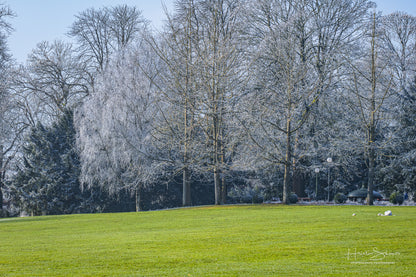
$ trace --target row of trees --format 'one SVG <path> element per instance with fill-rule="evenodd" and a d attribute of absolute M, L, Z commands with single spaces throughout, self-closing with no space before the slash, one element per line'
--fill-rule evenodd
<path fill-rule="evenodd" d="M 416 95 L 416 17 L 399 12 L 384 16 L 375 12 L 375 4 L 366 0 L 271 0 L 251 1 L 229 0 L 177 0 L 174 13 L 168 14 L 162 30 L 154 31 L 135 7 L 123 6 L 87 10 L 77 15 L 68 35 L 74 39 L 74 44 L 59 41 L 41 42 L 28 58 L 26 65 L 2 67 L 3 84 L 0 108 L 2 133 L 0 159 L 2 188 L 20 209 L 37 213 L 63 213 L 105 210 L 104 205 L 114 199 L 134 199 L 136 210 L 202 203 L 226 204 L 236 192 L 261 191 L 269 197 L 279 197 L 288 204 L 291 192 L 320 199 L 325 194 L 345 193 L 363 185 L 368 188 L 368 203 L 373 204 L 372 189 L 382 190 L 386 195 L 395 190 L 414 192 L 416 181 L 415 137 Z M 5 39 L 10 27 L 5 19 L 13 14 L 5 6 L 2 27 Z M 6 54 L 3 61 L 13 63 Z M 334 163 L 325 163 L 330 156 Z M 314 176 L 319 167 L 321 176 Z"/>

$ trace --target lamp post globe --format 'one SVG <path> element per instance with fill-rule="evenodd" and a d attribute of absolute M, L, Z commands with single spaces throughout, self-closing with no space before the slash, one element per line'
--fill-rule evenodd
<path fill-rule="evenodd" d="M 316 181 L 315 196 L 315 200 L 319 199 L 318 198 L 318 175 L 320 171 L 320 169 L 319 168 L 315 168 L 314 172 L 315 170 Z"/>

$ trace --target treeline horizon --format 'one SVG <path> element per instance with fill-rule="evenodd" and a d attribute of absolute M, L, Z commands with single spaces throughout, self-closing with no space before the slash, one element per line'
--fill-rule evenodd
<path fill-rule="evenodd" d="M 277 199 L 289 205 L 292 194 L 317 200 L 332 200 L 337 193 L 346 194 L 363 186 L 368 190 L 367 204 L 373 205 L 373 191 L 380 191 L 387 197 L 394 192 L 414 194 L 416 181 L 416 17 L 401 11 L 385 15 L 377 12 L 375 3 L 367 0 L 263 0 L 257 1 L 227 0 L 176 0 L 174 12 L 166 14 L 166 20 L 161 30 L 153 30 L 138 7 L 124 5 L 88 9 L 76 15 L 67 35 L 73 39 L 73 43 L 62 41 L 40 42 L 23 65 L 14 62 L 7 49 L 7 38 L 13 27 L 7 22 L 15 14 L 5 5 L 0 5 L 0 76 L 2 80 L 0 90 L 0 199 L 6 199 L 10 213 L 51 214 L 159 209 L 169 207 L 261 201 Z"/>

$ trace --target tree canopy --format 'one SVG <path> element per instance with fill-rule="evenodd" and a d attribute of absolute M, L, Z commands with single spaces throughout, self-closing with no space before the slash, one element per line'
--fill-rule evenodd
<path fill-rule="evenodd" d="M 14 14 L 3 4 L 0 8 L 0 190 L 17 210 L 35 214 L 84 212 L 127 209 L 146 209 L 244 201 L 281 200 L 288 205 L 295 196 L 331 200 L 339 193 L 347 194 L 352 190 L 367 187 L 369 205 L 373 204 L 373 190 L 378 190 L 387 198 L 394 191 L 413 195 L 415 191 L 415 170 L 416 18 L 404 12 L 383 15 L 376 12 L 374 3 L 367 0 L 262 0 L 258 1 L 224 0 L 176 0 L 174 12 L 167 12 L 164 27 L 153 31 L 138 8 L 125 5 L 88 9 L 76 15 L 68 34 L 75 42 L 40 42 L 23 65 L 14 64 L 7 50 L 7 37 L 12 27 L 7 20 Z"/>

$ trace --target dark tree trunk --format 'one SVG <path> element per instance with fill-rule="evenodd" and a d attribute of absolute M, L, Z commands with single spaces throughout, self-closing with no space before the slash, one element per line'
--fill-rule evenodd
<path fill-rule="evenodd" d="M 221 184 L 220 175 L 219 171 L 217 167 L 215 167 L 214 170 L 214 180 L 215 198 L 215 205 L 221 205 Z"/>
<path fill-rule="evenodd" d="M 371 49 L 371 98 L 370 117 L 368 129 L 368 182 L 367 201 L 367 205 L 373 205 L 373 197 L 374 181 L 375 159 L 375 152 L 374 145 L 375 141 L 376 125 L 375 127 L 376 122 L 375 118 L 376 108 L 376 84 L 377 80 L 376 73 L 376 50 L 375 48 L 376 30 L 375 13 L 374 18 L 372 34 Z"/>
<path fill-rule="evenodd" d="M 3 166 L 3 159 L 4 157 L 3 150 L 4 152 L 3 145 L 0 145 L 0 210 L 4 209 L 3 208 L 3 194 L 2 190 L 4 185 L 4 175 L 5 177 Z"/>
<path fill-rule="evenodd" d="M 368 181 L 367 200 L 367 205 L 373 205 L 374 197 L 373 193 L 374 189 L 374 170 L 375 166 L 374 157 L 374 153 L 370 153 L 375 151 L 370 150 L 369 164 L 368 175 Z"/>
<path fill-rule="evenodd" d="M 289 187 L 290 178 L 291 158 L 291 125 L 290 120 L 289 118 L 287 122 L 286 139 L 286 152 L 284 168 L 284 172 L 283 193 L 283 203 L 285 204 L 289 204 L 289 192 L 290 194 Z"/>
<path fill-rule="evenodd" d="M 142 191 L 141 185 L 139 185 L 136 189 L 135 194 L 135 198 L 136 212 L 138 212 L 142 210 L 142 201 L 141 197 Z"/>
<path fill-rule="evenodd" d="M 191 198 L 191 190 L 189 174 L 189 170 L 186 166 L 183 170 L 183 206 L 190 206 L 192 205 Z"/>

